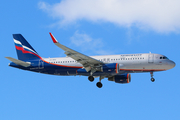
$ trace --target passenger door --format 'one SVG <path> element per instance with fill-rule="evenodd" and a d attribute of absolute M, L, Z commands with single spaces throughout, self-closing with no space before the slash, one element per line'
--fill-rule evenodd
<path fill-rule="evenodd" d="M 151 52 L 148 56 L 148 63 L 154 63 L 154 54 L 151 54 Z"/>

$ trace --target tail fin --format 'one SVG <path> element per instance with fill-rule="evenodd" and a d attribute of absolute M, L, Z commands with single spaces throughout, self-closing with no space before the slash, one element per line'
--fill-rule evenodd
<path fill-rule="evenodd" d="M 24 60 L 22 61 L 26 60 L 35 59 L 39 59 L 41 58 L 38 54 L 33 48 L 25 39 L 21 34 L 13 34 L 13 38 L 14 40 L 15 46 L 17 53 L 18 59 L 20 60 Z"/>

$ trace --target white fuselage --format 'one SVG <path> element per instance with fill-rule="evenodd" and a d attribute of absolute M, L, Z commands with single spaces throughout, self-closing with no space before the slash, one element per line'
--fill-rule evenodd
<path fill-rule="evenodd" d="M 105 63 L 119 63 L 120 67 L 120 70 L 122 70 L 134 72 L 141 72 L 158 71 L 162 71 L 170 69 L 174 67 L 175 65 L 175 63 L 164 56 L 159 54 L 148 53 L 146 54 L 126 54 L 114 55 L 96 56 L 89 56 L 97 60 L 101 61 Z M 62 65 L 72 67 L 70 66 L 77 67 L 83 67 L 81 64 L 69 57 L 62 57 L 58 58 L 45 58 L 43 59 L 51 64 Z"/>

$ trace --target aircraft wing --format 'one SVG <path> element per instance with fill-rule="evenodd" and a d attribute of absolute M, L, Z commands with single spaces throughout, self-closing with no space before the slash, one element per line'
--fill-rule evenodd
<path fill-rule="evenodd" d="M 97 71 L 97 67 L 103 65 L 104 63 L 91 57 L 85 55 L 80 53 L 65 46 L 59 43 L 54 36 L 50 33 L 50 35 L 55 45 L 64 50 L 66 55 L 69 57 L 70 57 L 83 65 L 83 66 L 86 70 L 88 73 L 91 69 L 91 72 L 93 72 Z"/>

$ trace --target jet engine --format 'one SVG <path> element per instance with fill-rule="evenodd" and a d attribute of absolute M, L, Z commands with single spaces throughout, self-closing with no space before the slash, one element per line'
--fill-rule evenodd
<path fill-rule="evenodd" d="M 119 73 L 119 64 L 117 63 L 108 63 L 110 64 L 106 64 L 102 66 L 102 71 L 106 73 L 115 73 L 115 74 Z"/>
<path fill-rule="evenodd" d="M 109 77 L 108 80 L 111 81 L 115 81 L 117 83 L 123 83 L 121 84 L 126 83 L 130 83 L 131 81 L 131 75 L 128 73 L 129 74 L 125 73 L 127 74 L 118 75 L 112 76 L 114 77 Z"/>

